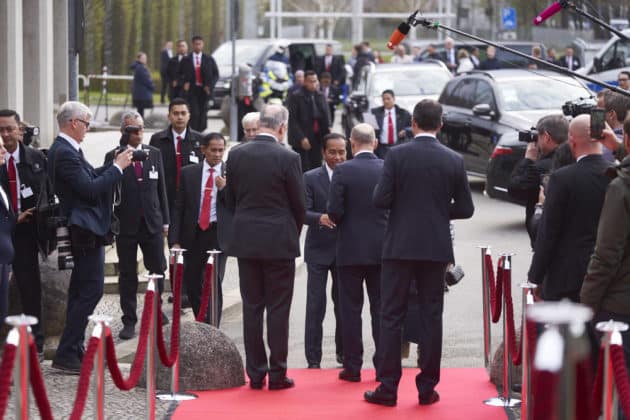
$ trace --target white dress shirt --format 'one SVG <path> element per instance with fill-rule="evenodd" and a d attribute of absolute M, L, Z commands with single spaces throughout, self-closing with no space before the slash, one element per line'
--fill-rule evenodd
<path fill-rule="evenodd" d="M 213 177 L 215 181 L 212 188 L 211 198 L 210 217 L 210 223 L 216 223 L 217 219 L 216 204 L 218 187 L 216 185 L 216 177 L 221 175 L 222 165 L 222 161 L 216 165 L 212 167 L 214 170 Z M 203 201 L 205 189 L 206 184 L 210 175 L 210 171 L 209 171 L 211 167 L 205 159 L 204 160 L 202 174 L 200 201 L 199 209 L 201 214 L 201 210 L 203 205 Z"/>
<path fill-rule="evenodd" d="M 181 132 L 183 133 L 179 134 L 172 129 L 171 131 L 172 133 L 173 139 L 173 143 L 175 152 L 177 152 L 177 145 L 178 141 L 177 138 L 178 136 L 181 137 L 182 141 L 185 139 L 187 130 L 186 128 Z"/>
<path fill-rule="evenodd" d="M 2 203 L 2 204 L 6 209 L 10 211 L 10 207 L 8 197 L 3 188 L 3 187 L 0 186 L 0 196 Z"/>
<path fill-rule="evenodd" d="M 397 137 L 398 137 L 397 133 L 396 120 L 396 109 L 394 105 L 390 110 L 384 109 L 384 114 L 381 133 L 380 134 L 380 144 L 389 144 L 388 137 L 388 129 L 389 125 L 388 118 L 388 112 L 391 112 L 391 115 L 393 127 L 393 139 L 394 145 L 397 141 Z"/>
<path fill-rule="evenodd" d="M 330 181 L 331 179 L 332 181 L 333 169 L 330 168 L 326 162 L 324 163 L 325 167 Z"/>

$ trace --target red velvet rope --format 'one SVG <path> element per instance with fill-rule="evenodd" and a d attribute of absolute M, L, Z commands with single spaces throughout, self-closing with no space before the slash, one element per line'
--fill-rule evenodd
<path fill-rule="evenodd" d="M 591 400 L 588 395 L 592 392 L 593 379 L 592 372 L 592 361 L 589 354 L 580 361 L 577 362 L 575 367 L 576 371 L 575 390 L 575 420 L 592 420 L 598 417 L 593 415 L 595 408 L 591 406 Z"/>
<path fill-rule="evenodd" d="M 604 346 L 602 346 L 599 352 L 598 365 L 593 385 L 591 399 L 591 405 L 592 405 L 594 414 L 598 417 L 601 413 L 601 410 L 603 398 L 603 388 L 604 366 Z"/>
<path fill-rule="evenodd" d="M 210 295 L 211 294 L 213 270 L 214 264 L 206 263 L 205 275 L 202 294 L 201 298 L 201 302 L 199 311 L 196 317 L 196 321 L 204 323 L 208 307 Z"/>
<path fill-rule="evenodd" d="M 123 380 L 122 374 L 119 368 L 115 352 L 114 341 L 108 328 L 106 339 L 106 352 L 108 369 L 116 386 L 123 391 L 127 391 L 135 387 L 140 377 L 145 359 L 149 332 L 152 321 L 151 317 L 153 312 L 154 291 L 147 291 L 145 295 L 145 299 L 141 322 L 139 338 L 135 357 L 133 361 L 129 377 L 127 380 Z"/>
<path fill-rule="evenodd" d="M 507 335 L 506 339 L 508 340 L 510 355 L 512 359 L 512 363 L 517 366 L 521 364 L 522 360 L 522 346 L 517 346 L 515 327 L 513 303 L 511 292 L 511 270 L 504 270 L 503 279 L 505 292 L 506 310 L 505 317 L 506 315 L 507 329 Z M 521 339 L 522 341 L 523 328 L 521 328 Z"/>
<path fill-rule="evenodd" d="M 17 350 L 17 346 L 9 343 L 5 343 L 3 353 L 2 361 L 0 365 L 0 419 L 3 419 L 9 399 L 11 382 L 11 376 L 13 369 Z"/>
<path fill-rule="evenodd" d="M 36 345 L 31 335 L 29 338 L 29 353 L 30 375 L 30 382 L 32 386 L 32 390 L 35 397 L 36 403 L 42 420 L 52 420 L 53 418 L 49 400 L 47 394 L 43 377 L 38 358 L 38 353 Z"/>
<path fill-rule="evenodd" d="M 610 350 L 612 366 L 615 379 L 615 383 L 619 397 L 619 401 L 626 416 L 630 415 L 630 382 L 628 378 L 628 374 L 625 359 L 623 346 L 619 345 L 611 345 Z"/>
<path fill-rule="evenodd" d="M 486 254 L 485 257 L 486 272 L 489 285 L 490 299 L 490 303 L 492 315 L 492 322 L 496 324 L 499 320 L 501 315 L 501 307 L 503 280 L 503 262 L 505 257 L 500 257 L 497 266 L 497 278 L 495 283 L 495 275 L 493 270 L 492 259 L 491 255 Z"/>
<path fill-rule="evenodd" d="M 556 418 L 556 409 L 558 390 L 559 374 L 547 371 L 541 371 L 533 369 L 532 372 L 532 397 L 530 403 L 531 410 L 527 410 L 532 414 L 532 418 L 538 420 L 552 420 Z"/>
<path fill-rule="evenodd" d="M 176 276 L 174 280 L 173 297 L 173 322 L 171 331 L 170 350 L 170 356 L 166 351 L 166 347 L 164 341 L 162 319 L 160 312 L 158 311 L 157 321 L 158 326 L 157 331 L 157 346 L 160 359 L 163 365 L 167 367 L 172 367 L 179 354 L 180 311 L 181 305 L 181 284 L 183 272 L 183 264 L 177 264 L 175 271 L 176 271 Z"/>
<path fill-rule="evenodd" d="M 100 339 L 100 338 L 92 336 L 89 341 L 81 366 L 80 375 L 73 409 L 69 420 L 81 420 L 85 406 L 90 381 L 90 377 L 93 369 L 94 359 Z"/>

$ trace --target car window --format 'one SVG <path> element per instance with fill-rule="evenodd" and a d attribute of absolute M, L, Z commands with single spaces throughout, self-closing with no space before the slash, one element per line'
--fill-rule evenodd
<path fill-rule="evenodd" d="M 630 41 L 619 40 L 612 45 L 602 56 L 602 62 L 603 70 L 608 70 L 630 66 Z"/>
<path fill-rule="evenodd" d="M 307 43 L 309 44 L 293 44 L 289 45 L 290 58 L 290 62 L 293 73 L 298 70 L 313 70 L 315 65 L 315 50 L 313 44 Z"/>
<path fill-rule="evenodd" d="M 498 81 L 499 85 L 498 92 L 501 97 L 504 111 L 518 111 L 548 109 L 561 109 L 561 107 L 566 101 L 589 97 L 590 93 L 587 89 L 580 85 L 575 79 L 554 75 L 555 76 L 543 77 L 517 78 L 501 80 Z"/>
<path fill-rule="evenodd" d="M 474 98 L 476 86 L 476 79 L 464 79 L 454 89 L 452 94 L 447 102 L 448 105 L 456 106 L 466 108 L 472 108 L 474 105 Z"/>
<path fill-rule="evenodd" d="M 438 95 L 442 90 L 444 86 L 450 79 L 449 73 L 436 68 L 425 66 L 409 66 L 405 71 L 377 71 L 373 76 L 369 94 L 375 96 L 379 96 L 384 90 L 389 89 L 393 90 L 396 96 Z"/>
<path fill-rule="evenodd" d="M 237 65 L 241 63 L 247 63 L 253 65 L 257 64 L 261 55 L 267 49 L 268 45 L 260 42 L 238 42 L 237 40 L 235 49 L 237 61 Z M 232 62 L 232 46 L 230 42 L 227 42 L 220 45 L 212 54 L 212 56 L 218 66 L 231 66 Z"/>
<path fill-rule="evenodd" d="M 492 109 L 496 109 L 494 94 L 491 85 L 487 81 L 478 80 L 476 84 L 476 88 L 474 98 L 474 105 L 481 104 L 488 104 Z"/>

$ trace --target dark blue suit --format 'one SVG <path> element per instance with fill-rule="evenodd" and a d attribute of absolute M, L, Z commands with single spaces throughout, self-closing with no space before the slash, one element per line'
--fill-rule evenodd
<path fill-rule="evenodd" d="M 10 208 L 9 200 L 11 195 L 4 189 L 8 203 L 5 203 L 0 197 L 0 321 L 2 322 L 7 315 L 8 309 L 8 295 L 9 275 L 10 265 L 13 260 L 14 255 L 14 251 L 12 239 L 12 235 L 16 222 L 16 218 Z"/>
<path fill-rule="evenodd" d="M 362 365 L 363 357 L 361 314 L 363 303 L 363 281 L 365 281 L 369 299 L 372 322 L 372 333 L 377 350 L 373 360 L 377 366 L 380 316 L 380 278 L 382 246 L 389 211 L 374 207 L 371 197 L 383 169 L 383 161 L 371 153 L 360 153 L 352 160 L 342 163 L 335 168 L 331 183 L 328 207 L 328 214 L 338 227 L 338 234 L 336 252 L 336 262 L 338 267 L 339 289 L 342 312 L 344 367 L 348 372 L 354 375 L 359 373 Z"/>
<path fill-rule="evenodd" d="M 308 364 L 320 364 L 322 356 L 322 323 L 324 319 L 326 310 L 326 287 L 329 271 L 332 277 L 332 297 L 336 322 L 335 334 L 336 354 L 340 357 L 343 353 L 340 306 L 338 302 L 338 295 L 337 272 L 335 263 L 337 230 L 320 225 L 319 221 L 321 216 L 326 212 L 330 183 L 328 172 L 325 165 L 304 173 L 306 213 L 305 224 L 309 225 L 304 248 L 304 253 L 308 271 L 307 284 L 307 295 L 305 329 L 305 353 Z"/>
<path fill-rule="evenodd" d="M 50 178 L 54 181 L 54 190 L 59 199 L 62 214 L 68 218 L 74 262 L 68 293 L 68 302 L 65 327 L 57 351 L 54 362 L 60 365 L 73 366 L 80 362 L 83 352 L 84 333 L 88 322 L 87 318 L 93 311 L 102 296 L 104 279 L 104 236 L 109 233 L 111 224 L 112 202 L 112 186 L 122 178 L 121 170 L 114 166 L 106 166 L 95 169 L 85 160 L 81 152 L 77 151 L 66 139 L 57 136 L 48 153 L 49 163 L 48 170 Z"/>
<path fill-rule="evenodd" d="M 386 157 L 382 176 L 374 192 L 374 203 L 377 207 L 391 210 L 383 248 L 382 292 L 380 348 L 381 363 L 376 369 L 381 382 L 378 390 L 395 399 L 401 375 L 401 346 L 402 330 L 406 315 L 411 282 L 415 280 L 418 293 L 419 315 L 417 320 L 421 333 L 419 345 L 421 349 L 421 372 L 415 379 L 420 396 L 430 395 L 439 381 L 442 340 L 442 318 L 445 270 L 448 263 L 454 260 L 449 225 L 450 220 L 472 217 L 474 209 L 462 158 L 430 136 L 418 136 L 410 142 L 391 149 Z"/>

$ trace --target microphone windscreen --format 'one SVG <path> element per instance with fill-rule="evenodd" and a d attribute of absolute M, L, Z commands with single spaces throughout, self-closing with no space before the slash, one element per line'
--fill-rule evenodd
<path fill-rule="evenodd" d="M 537 16 L 535 17 L 533 21 L 534 25 L 538 25 L 548 19 L 552 16 L 559 12 L 562 8 L 561 4 L 559 2 L 555 2 L 552 4 L 544 10 Z"/>

